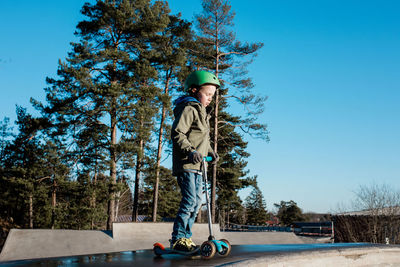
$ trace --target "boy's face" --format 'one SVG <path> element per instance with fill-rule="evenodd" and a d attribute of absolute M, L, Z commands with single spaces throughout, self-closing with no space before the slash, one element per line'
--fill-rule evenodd
<path fill-rule="evenodd" d="M 211 102 L 214 95 L 216 91 L 216 87 L 217 86 L 209 84 L 211 85 L 205 85 L 201 86 L 199 90 L 197 92 L 193 92 L 195 93 L 197 98 L 203 106 L 207 107 Z M 196 90 L 195 88 L 194 90 Z"/>

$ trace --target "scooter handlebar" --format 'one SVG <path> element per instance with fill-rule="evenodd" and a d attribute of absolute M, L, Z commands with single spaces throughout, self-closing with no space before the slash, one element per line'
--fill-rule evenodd
<path fill-rule="evenodd" d="M 203 158 L 206 162 L 211 162 L 213 160 L 211 156 L 208 156 Z"/>

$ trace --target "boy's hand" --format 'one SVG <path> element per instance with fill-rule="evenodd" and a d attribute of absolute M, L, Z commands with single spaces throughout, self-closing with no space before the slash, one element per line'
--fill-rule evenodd
<path fill-rule="evenodd" d="M 215 164 L 219 161 L 219 157 L 218 153 L 217 153 L 213 151 L 209 153 L 211 155 L 212 159 L 211 164 Z"/>
<path fill-rule="evenodd" d="M 192 151 L 194 152 L 190 153 L 189 157 L 189 161 L 194 164 L 196 164 L 202 161 L 203 157 L 204 156 L 200 155 L 202 154 L 196 151 Z"/>

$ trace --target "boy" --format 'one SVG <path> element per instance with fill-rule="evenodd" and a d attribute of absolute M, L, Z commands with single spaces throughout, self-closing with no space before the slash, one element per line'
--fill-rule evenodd
<path fill-rule="evenodd" d="M 177 176 L 177 180 L 181 190 L 182 197 L 179 209 L 174 223 L 170 248 L 183 251 L 190 251 L 196 248 L 196 246 L 191 239 L 192 234 L 191 229 L 202 202 L 202 182 L 201 163 L 204 156 L 210 155 L 213 159 L 212 164 L 215 164 L 219 158 L 210 145 L 209 128 L 209 117 L 206 111 L 206 107 L 210 104 L 217 88 L 220 87 L 220 83 L 216 76 L 209 72 L 205 71 L 194 71 L 186 78 L 184 90 L 190 95 L 180 97 L 174 102 L 175 106 L 174 111 L 175 119 L 172 126 L 171 133 L 171 137 L 173 145 L 173 175 Z"/>

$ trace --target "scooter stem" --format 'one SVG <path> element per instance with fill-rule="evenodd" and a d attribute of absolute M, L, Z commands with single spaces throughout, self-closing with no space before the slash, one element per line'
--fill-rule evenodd
<path fill-rule="evenodd" d="M 207 217 L 208 221 L 209 233 L 210 234 L 208 240 L 213 240 L 215 239 L 213 235 L 212 228 L 211 213 L 209 196 L 208 191 L 208 182 L 207 178 L 206 161 L 210 161 L 210 157 L 204 157 L 202 163 L 202 168 L 203 178 L 205 191 L 207 210 Z"/>

